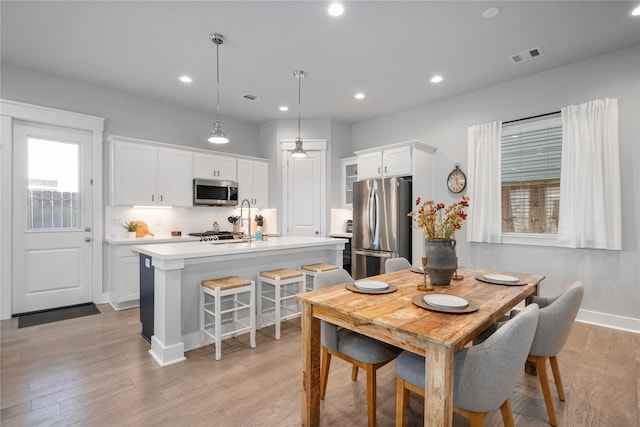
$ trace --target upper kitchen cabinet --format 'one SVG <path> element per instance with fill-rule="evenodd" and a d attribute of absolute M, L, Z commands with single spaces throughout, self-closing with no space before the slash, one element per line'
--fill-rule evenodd
<path fill-rule="evenodd" d="M 232 157 L 216 155 L 212 155 L 196 153 L 194 156 L 194 178 L 214 179 L 236 181 L 238 180 L 237 166 L 237 162 L 236 158 Z"/>
<path fill-rule="evenodd" d="M 260 208 L 267 208 L 269 201 L 269 163 L 264 161 L 251 160 L 245 159 L 237 159 L 238 169 L 238 183 L 239 201 L 246 199 L 254 206 Z"/>
<path fill-rule="evenodd" d="M 353 183 L 357 180 L 358 172 L 357 157 L 353 157 L 351 158 L 346 158 L 341 160 L 341 174 L 342 178 L 341 182 L 342 188 L 341 204 L 343 208 L 351 208 L 353 203 Z"/>
<path fill-rule="evenodd" d="M 111 178 L 110 183 L 110 205 L 175 206 L 192 206 L 192 152 L 181 150 L 150 144 L 145 141 L 136 142 L 132 139 L 120 137 L 110 137 Z"/>
<path fill-rule="evenodd" d="M 364 150 L 358 153 L 357 162 L 358 180 L 374 178 L 401 176 L 407 176 L 412 174 L 411 161 L 412 150 L 410 145 L 386 149 L 368 150 Z"/>

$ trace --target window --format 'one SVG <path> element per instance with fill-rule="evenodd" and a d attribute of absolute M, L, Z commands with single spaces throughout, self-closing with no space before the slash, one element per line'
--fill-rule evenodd
<path fill-rule="evenodd" d="M 80 223 L 79 177 L 80 163 L 79 153 L 80 148 L 77 143 L 41 139 L 28 137 L 28 178 L 27 229 L 69 229 L 78 228 Z"/>
<path fill-rule="evenodd" d="M 501 171 L 502 175 L 501 190 L 501 199 L 502 233 L 557 234 L 560 202 L 560 177 L 562 138 L 562 125 L 559 113 L 551 116 L 520 121 L 509 124 L 503 124 L 501 140 Z"/>

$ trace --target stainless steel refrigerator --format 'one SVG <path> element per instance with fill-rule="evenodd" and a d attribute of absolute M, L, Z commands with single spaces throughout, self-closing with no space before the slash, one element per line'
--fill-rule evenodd
<path fill-rule="evenodd" d="M 384 178 L 355 182 L 353 186 L 353 231 L 352 254 L 352 276 L 356 279 L 384 273 L 384 266 L 387 259 L 397 257 L 406 257 L 411 263 L 411 218 L 406 215 L 412 210 L 412 184 L 410 178 Z"/>

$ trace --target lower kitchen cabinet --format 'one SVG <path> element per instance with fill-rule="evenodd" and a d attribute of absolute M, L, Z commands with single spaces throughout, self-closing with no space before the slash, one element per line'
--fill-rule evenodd
<path fill-rule="evenodd" d="M 179 243 L 199 240 L 196 238 L 185 237 L 177 239 L 175 238 L 160 239 L 156 241 L 149 239 L 138 240 L 118 239 L 107 239 L 107 258 L 106 281 L 108 285 L 108 294 L 109 302 L 115 310 L 120 310 L 140 306 L 140 265 L 139 254 L 130 249 L 137 244 L 142 244 L 146 245 L 150 244 Z"/>
<path fill-rule="evenodd" d="M 125 309 L 139 306 L 140 291 L 139 268 L 139 258 L 138 254 L 131 251 L 132 245 L 113 245 L 108 245 L 108 270 L 107 270 L 109 290 L 109 301 L 113 308 L 117 310 Z"/>

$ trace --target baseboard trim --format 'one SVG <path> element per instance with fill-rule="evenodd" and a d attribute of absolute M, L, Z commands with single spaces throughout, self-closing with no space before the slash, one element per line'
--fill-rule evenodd
<path fill-rule="evenodd" d="M 580 322 L 600 326 L 626 331 L 636 333 L 640 333 L 640 319 L 615 315 L 581 309 L 578 313 L 576 320 Z"/>
<path fill-rule="evenodd" d="M 586 310 L 580 309 L 575 320 L 578 322 L 588 324 L 635 333 L 640 333 L 640 319 L 633 318 Z M 518 307 L 513 310 L 520 311 L 523 307 Z"/>

